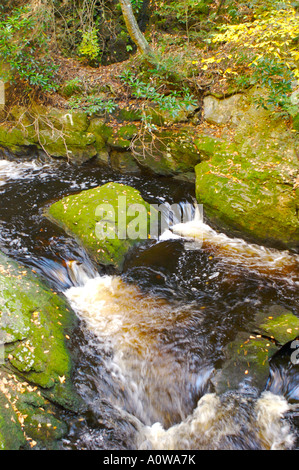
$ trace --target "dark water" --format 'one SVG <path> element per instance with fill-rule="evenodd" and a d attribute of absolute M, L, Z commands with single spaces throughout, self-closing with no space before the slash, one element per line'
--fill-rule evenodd
<path fill-rule="evenodd" d="M 132 250 L 128 256 L 121 276 L 93 264 L 84 251 L 75 241 L 43 216 L 44 207 L 59 198 L 112 181 L 125 183 L 139 189 L 146 200 L 152 204 L 170 203 L 191 204 L 194 200 L 194 186 L 168 178 L 155 178 L 149 175 L 130 176 L 88 163 L 79 167 L 60 161 L 25 163 L 21 160 L 0 166 L 0 249 L 40 274 L 48 284 L 67 296 L 82 322 L 71 342 L 77 365 L 74 380 L 87 408 L 79 417 L 66 414 L 65 418 L 69 424 L 69 434 L 60 445 L 66 449 L 202 449 L 232 449 L 297 448 L 298 411 L 296 405 L 299 383 L 298 366 L 290 365 L 290 349 L 283 349 L 273 358 L 267 392 L 263 396 L 248 385 L 245 391 L 228 392 L 219 397 L 214 393 L 211 379 L 215 370 L 222 365 L 224 348 L 239 332 L 246 331 L 256 312 L 277 304 L 299 313 L 298 282 L 298 263 L 295 255 L 256 247 L 223 234 L 209 233 L 208 242 L 200 249 L 187 249 L 182 238 L 150 241 Z"/>

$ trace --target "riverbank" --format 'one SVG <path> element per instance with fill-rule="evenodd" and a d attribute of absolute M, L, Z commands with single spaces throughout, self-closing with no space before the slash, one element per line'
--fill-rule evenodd
<path fill-rule="evenodd" d="M 244 93 L 237 93 L 227 98 L 219 99 L 212 95 L 205 96 L 200 109 L 188 115 L 187 109 L 181 110 L 180 115 L 174 117 L 156 107 L 138 108 L 138 100 L 133 106 L 119 107 L 110 114 L 90 114 L 84 109 L 62 109 L 35 105 L 32 110 L 16 107 L 11 109 L 11 120 L 0 125 L 0 142 L 3 155 L 11 159 L 15 155 L 45 154 L 54 158 L 63 158 L 80 166 L 89 160 L 127 174 L 137 174 L 145 172 L 192 182 L 196 185 L 197 200 L 204 205 L 204 209 L 211 222 L 221 229 L 234 230 L 236 234 L 253 241 L 283 248 L 297 249 L 299 245 L 299 222 L 298 218 L 299 194 L 298 131 L 286 122 L 255 104 L 264 91 L 255 87 Z"/>

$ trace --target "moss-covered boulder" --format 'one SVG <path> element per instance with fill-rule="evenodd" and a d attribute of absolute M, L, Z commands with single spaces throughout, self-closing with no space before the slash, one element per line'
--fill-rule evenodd
<path fill-rule="evenodd" d="M 259 335 L 242 332 L 237 335 L 234 341 L 228 344 L 225 350 L 225 354 L 224 365 L 217 373 L 214 378 L 214 385 L 217 393 L 222 393 L 228 390 L 239 390 L 248 386 L 256 389 L 262 391 L 266 384 L 269 374 L 269 359 L 278 349 L 273 342 Z"/>
<path fill-rule="evenodd" d="M 80 163 L 89 160 L 97 155 L 97 150 L 95 145 L 95 137 L 91 134 L 82 133 L 74 131 L 66 133 L 50 128 L 49 129 L 40 131 L 38 144 L 41 146 L 44 151 L 53 157 L 59 157 L 66 158 L 74 162 Z"/>
<path fill-rule="evenodd" d="M 186 126 L 174 129 L 160 130 L 154 133 L 147 133 L 140 135 L 138 139 L 134 140 L 133 149 L 134 155 L 140 166 L 150 170 L 156 174 L 168 176 L 194 172 L 194 168 L 201 160 L 201 154 L 195 144 L 195 137 L 193 129 Z"/>
<path fill-rule="evenodd" d="M 72 384 L 72 373 L 73 363 L 68 343 L 76 323 L 75 317 L 65 301 L 48 287 L 28 269 L 0 253 L 0 448 L 15 449 L 38 440 L 42 442 L 55 441 L 65 435 L 68 426 L 58 417 L 58 410 L 64 409 L 76 411 L 83 405 Z"/>
<path fill-rule="evenodd" d="M 9 121 L 0 123 L 0 147 L 7 149 L 14 154 L 22 155 L 25 148 L 42 150 L 52 157 L 67 159 L 75 163 L 81 164 L 93 158 L 95 162 L 108 165 L 117 170 L 137 173 L 143 168 L 159 175 L 187 175 L 191 174 L 194 181 L 194 166 L 201 161 L 199 151 L 194 143 L 194 130 L 186 124 L 189 110 L 183 110 L 174 120 L 169 114 L 150 107 L 146 110 L 127 107 L 117 109 L 112 116 L 106 116 L 90 115 L 82 109 L 61 109 L 34 104 L 31 109 L 15 106 L 10 109 Z M 154 132 L 142 124 L 142 118 L 146 118 L 153 126 Z M 185 122 L 183 127 L 175 122 Z"/>
<path fill-rule="evenodd" d="M 113 131 L 111 127 L 107 125 L 106 120 L 103 118 L 95 117 L 91 119 L 90 118 L 89 126 L 87 129 L 87 134 L 90 135 L 94 136 L 95 142 L 95 146 L 98 153 L 100 152 L 107 147 L 107 143 L 108 139 L 112 136 Z"/>
<path fill-rule="evenodd" d="M 66 158 L 81 163 L 97 155 L 96 138 L 92 133 L 87 132 L 89 121 L 87 114 L 81 110 L 64 110 L 38 105 L 34 105 L 30 110 L 23 107 L 14 106 L 10 111 L 10 122 L 0 124 L 0 145 L 8 149 L 14 153 L 19 154 L 23 152 L 24 147 L 34 146 L 43 150 L 51 156 Z"/>
<path fill-rule="evenodd" d="M 133 124 L 129 124 L 125 125 L 119 126 L 112 130 L 112 132 L 107 142 L 109 146 L 113 149 L 120 150 L 127 150 L 130 148 L 132 139 L 138 134 L 138 128 Z"/>
<path fill-rule="evenodd" d="M 45 215 L 63 228 L 80 242 L 97 263 L 104 265 L 115 265 L 119 270 L 129 249 L 138 242 L 143 241 L 150 235 L 150 223 L 155 223 L 157 216 L 149 204 L 144 201 L 139 191 L 129 186 L 112 182 L 62 199 L 53 204 L 46 210 Z"/>
<path fill-rule="evenodd" d="M 0 123 L 0 146 L 9 149 L 12 153 L 17 154 L 21 152 L 23 146 L 27 146 L 31 145 L 31 140 L 27 138 L 26 134 L 20 129 L 15 127 L 9 126 Z"/>
<path fill-rule="evenodd" d="M 239 332 L 234 340 L 225 347 L 224 354 L 224 358 L 222 366 L 216 373 L 213 381 L 217 392 L 220 393 L 230 389 L 241 389 L 248 386 L 255 388 L 258 392 L 263 391 L 268 381 L 270 370 L 269 361 L 274 354 L 278 351 L 281 346 L 297 337 L 299 333 L 299 318 L 291 312 L 278 305 L 272 305 L 268 310 L 258 312 L 248 326 L 247 331 Z"/>
<path fill-rule="evenodd" d="M 275 340 L 278 344 L 283 345 L 288 342 L 299 336 L 299 318 L 290 311 L 286 310 L 283 306 L 275 305 L 269 308 L 266 317 L 263 312 L 259 312 L 255 319 L 255 323 L 259 325 L 256 331 L 257 331 L 264 336 L 267 336 Z"/>
<path fill-rule="evenodd" d="M 230 116 L 225 127 L 219 127 L 218 135 L 198 135 L 195 142 L 203 160 L 196 168 L 196 193 L 198 202 L 203 204 L 205 212 L 215 224 L 257 241 L 283 247 L 292 248 L 299 246 L 299 167 L 297 153 L 298 139 L 285 123 L 271 117 L 266 110 L 257 108 L 253 100 L 254 96 L 250 95 L 231 103 L 238 105 L 229 109 L 225 107 L 222 99 L 218 111 L 225 108 L 225 117 Z"/>
<path fill-rule="evenodd" d="M 67 344 L 69 336 L 75 324 L 74 314 L 69 310 L 65 301 L 58 295 L 45 286 L 41 281 L 26 269 L 0 253 L 0 282 L 1 342 L 5 347 L 5 365 L 28 381 L 43 388 L 55 403 L 71 408 L 77 403 L 77 397 L 73 389 L 71 380 L 72 364 L 70 353 Z"/>
<path fill-rule="evenodd" d="M 4 392 L 8 388 L 5 388 L 3 392 L 2 379 L 0 375 L 0 378 L 0 442 L 0 450 L 18 450 L 25 445 L 26 441 L 25 437 L 23 432 L 16 412 L 11 403 L 9 399 Z"/>
<path fill-rule="evenodd" d="M 43 396 L 43 390 L 27 382 L 4 369 L 0 371 L 0 450 L 37 449 L 52 449 L 59 448 L 59 440 L 67 434 L 68 430 L 68 425 L 60 418 L 61 409 L 57 408 L 53 403 Z"/>

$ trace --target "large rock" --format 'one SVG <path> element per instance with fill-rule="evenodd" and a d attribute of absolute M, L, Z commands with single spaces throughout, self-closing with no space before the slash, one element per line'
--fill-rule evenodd
<path fill-rule="evenodd" d="M 0 447 L 7 449 L 14 449 L 24 444 L 24 434 L 33 438 L 43 440 L 59 439 L 66 431 L 66 425 L 55 416 L 55 405 L 70 410 L 77 410 L 81 405 L 81 400 L 76 393 L 72 384 L 72 361 L 70 351 L 67 345 L 76 322 L 74 316 L 63 299 L 45 285 L 27 269 L 0 253 L 0 322 L 1 326 L 0 345 Z"/>
<path fill-rule="evenodd" d="M 70 334 L 75 325 L 75 316 L 69 309 L 65 301 L 58 295 L 45 286 L 42 282 L 25 268 L 0 253 L 0 295 L 1 317 L 1 341 L 5 346 L 5 359 L 9 367 L 30 382 L 39 386 L 48 391 L 53 400 L 63 405 L 71 407 L 73 397 L 71 379 L 72 363 L 67 344 L 66 334 Z"/>
<path fill-rule="evenodd" d="M 19 450 L 21 446 L 25 446 L 26 440 L 23 431 L 16 412 L 13 407 L 10 401 L 3 391 L 1 389 L 0 394 L 0 450 Z M 0 383 L 0 388 L 3 389 L 3 385 L 2 387 Z M 2 379 L 0 376 L 0 380 Z"/>
<path fill-rule="evenodd" d="M 112 117 L 93 115 L 89 116 L 84 110 L 76 109 L 58 109 L 48 106 L 34 105 L 31 110 L 20 106 L 15 106 L 10 109 L 9 122 L 0 123 L 0 147 L 7 149 L 14 154 L 23 155 L 26 149 L 33 148 L 41 150 L 53 157 L 67 159 L 72 162 L 81 164 L 95 157 L 95 161 L 106 164 L 117 170 L 136 173 L 142 168 L 160 175 L 175 175 L 186 174 L 189 179 L 190 172 L 194 181 L 194 167 L 200 160 L 198 150 L 194 144 L 194 133 L 192 128 L 188 126 L 162 129 L 161 125 L 172 126 L 177 120 L 164 116 L 161 122 L 154 124 L 164 114 L 150 107 L 145 111 L 151 115 L 147 117 L 152 124 L 154 132 L 142 124 L 142 115 L 141 110 L 132 112 L 126 108 L 118 109 Z M 179 122 L 186 122 L 188 113 L 185 109 L 184 119 L 180 116 Z"/>
<path fill-rule="evenodd" d="M 149 204 L 145 202 L 137 190 L 125 185 L 111 182 L 99 187 L 84 191 L 76 195 L 66 197 L 51 205 L 46 211 L 46 216 L 62 227 L 82 244 L 88 252 L 98 263 L 106 266 L 111 264 L 120 270 L 128 250 L 135 244 L 145 240 L 150 234 L 150 224 L 156 220 L 156 215 Z M 136 239 L 134 233 L 135 228 L 134 221 L 136 221 Z M 139 214 L 141 217 L 138 223 Z M 131 206 L 132 212 L 129 214 Z"/>
<path fill-rule="evenodd" d="M 298 145 L 298 138 L 283 121 L 275 120 L 265 109 L 255 107 L 254 99 L 257 92 L 253 91 L 247 96 L 238 95 L 238 99 L 227 102 L 213 98 L 213 114 L 209 103 L 209 120 L 222 113 L 221 123 L 226 125 L 219 128 L 219 135 L 199 135 L 196 141 L 196 145 L 204 160 L 196 166 L 196 193 L 198 202 L 202 203 L 207 214 L 214 223 L 259 242 L 290 248 L 299 247 L 299 220 L 298 216 L 299 200 L 299 168 L 297 151 Z"/>
<path fill-rule="evenodd" d="M 86 113 L 80 110 L 59 110 L 51 107 L 39 106 L 35 105 L 31 111 L 24 107 L 14 106 L 10 111 L 10 123 L 2 123 L 0 126 L 0 145 L 8 149 L 16 154 L 20 154 L 24 153 L 24 147 L 34 146 L 45 151 L 45 152 L 54 157 L 61 157 L 78 162 L 83 162 L 93 157 L 97 154 L 96 141 L 96 137 L 87 131 L 89 125 L 89 121 Z"/>
<path fill-rule="evenodd" d="M 13 374 L 5 370 L 0 370 L 0 450 L 14 450 L 34 448 L 37 449 L 52 449 L 59 448 L 59 440 L 66 435 L 68 431 L 68 427 L 61 417 L 61 408 L 58 408 L 49 400 L 43 396 L 43 390 L 27 382 Z"/>
<path fill-rule="evenodd" d="M 236 338 L 225 347 L 222 367 L 216 372 L 213 382 L 217 393 L 222 393 L 228 390 L 240 390 L 250 387 L 255 389 L 259 392 L 264 390 L 270 375 L 270 363 L 272 356 L 276 354 L 281 346 L 297 337 L 299 333 L 299 318 L 294 314 L 283 307 L 278 305 L 273 305 L 266 310 L 258 312 L 247 327 L 247 331 L 237 333 Z"/>
<path fill-rule="evenodd" d="M 239 105 L 243 98 L 243 94 L 236 94 L 226 99 L 218 99 L 213 96 L 208 96 L 204 98 L 203 103 L 203 116 L 204 120 L 212 124 L 221 125 L 232 123 L 235 124 L 237 123 L 239 118 L 238 113 Z"/>
<path fill-rule="evenodd" d="M 147 132 L 135 139 L 133 145 L 134 155 L 140 166 L 150 170 L 156 174 L 167 176 L 194 173 L 194 168 L 201 160 L 201 154 L 195 144 L 194 130 L 186 126 L 174 129 L 159 130 L 155 133 Z"/>

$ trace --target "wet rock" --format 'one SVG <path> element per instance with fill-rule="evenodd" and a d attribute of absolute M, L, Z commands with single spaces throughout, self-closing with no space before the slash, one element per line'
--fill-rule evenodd
<path fill-rule="evenodd" d="M 278 305 L 270 306 L 267 311 L 258 312 L 248 327 L 248 332 L 240 332 L 233 341 L 226 346 L 224 353 L 224 358 L 222 367 L 216 372 L 213 383 L 218 393 L 222 393 L 228 390 L 243 390 L 247 388 L 260 392 L 266 388 L 270 377 L 270 366 L 272 359 L 279 350 L 280 346 L 289 340 L 293 340 L 299 334 L 299 318 L 291 312 Z"/>
<path fill-rule="evenodd" d="M 19 378 L 15 375 L 4 370 L 0 370 L 0 433 L 2 437 L 0 439 L 2 449 L 7 450 L 15 450 L 33 448 L 51 449 L 56 447 L 59 440 L 66 435 L 68 428 L 67 424 L 58 417 L 61 410 L 57 409 L 53 404 L 43 396 L 40 389 Z"/>
<path fill-rule="evenodd" d="M 46 216 L 62 227 L 82 244 L 92 257 L 100 264 L 116 266 L 120 270 L 129 249 L 138 242 L 146 240 L 150 231 L 150 223 L 154 220 L 155 216 L 149 204 L 144 201 L 137 190 L 131 187 L 116 183 L 110 183 L 85 191 L 73 196 L 66 197 L 50 206 L 46 211 Z M 134 205 L 138 205 L 135 213 Z M 136 221 L 136 233 L 134 226 Z"/>
<path fill-rule="evenodd" d="M 224 129 L 220 138 L 207 135 L 198 136 L 196 144 L 203 161 L 196 166 L 196 188 L 197 200 L 204 205 L 205 212 L 215 225 L 232 230 L 238 235 L 244 236 L 254 241 L 285 248 L 295 248 L 299 246 L 299 220 L 298 216 L 299 198 L 298 184 L 299 168 L 296 148 L 298 144 L 296 135 L 281 121 L 273 119 L 267 111 L 254 105 L 254 91 L 252 94 L 241 98 L 229 108 L 230 121 L 234 121 L 233 126 Z M 219 100 L 219 113 L 227 100 Z M 214 112 L 217 114 L 217 106 Z"/>
<path fill-rule="evenodd" d="M 74 316 L 63 299 L 43 284 L 41 280 L 22 266 L 0 253 L 0 321 L 1 325 L 0 402 L 0 436 L 1 445 L 6 449 L 18 448 L 24 444 L 24 430 L 26 435 L 43 440 L 43 435 L 50 439 L 59 439 L 65 432 L 67 426 L 53 415 L 57 412 L 56 406 L 75 411 L 81 407 L 81 401 L 72 384 L 72 370 L 73 364 L 70 351 L 67 344 L 76 322 Z M 11 413 L 11 418 L 7 419 L 7 413 Z M 42 425 L 37 425 L 37 419 Z M 16 416 L 12 413 L 11 407 Z"/>
<path fill-rule="evenodd" d="M 201 156 L 199 151 L 195 144 L 194 138 L 194 131 L 190 128 L 180 128 L 175 131 L 172 129 L 159 131 L 154 135 L 150 133 L 146 133 L 134 141 L 133 148 L 134 155 L 140 166 L 150 170 L 156 174 L 165 175 L 169 176 L 188 173 L 194 173 L 194 166 L 201 161 Z"/>
<path fill-rule="evenodd" d="M 50 290 L 36 277 L 26 269 L 0 253 L 0 295 L 1 317 L 1 341 L 5 348 L 5 365 L 25 379 L 43 388 L 50 394 L 55 402 L 67 407 L 71 407 L 76 403 L 77 397 L 72 387 L 71 378 L 72 363 L 65 334 L 70 334 L 75 324 L 75 319 L 64 300 Z"/>
<path fill-rule="evenodd" d="M 20 424 L 18 420 L 17 413 L 13 408 L 11 403 L 1 389 L 0 394 L 0 450 L 19 450 L 26 442 L 26 440 Z"/>
<path fill-rule="evenodd" d="M 255 324 L 257 325 L 256 331 L 265 336 L 267 336 L 273 339 L 278 343 L 282 345 L 293 339 L 299 335 L 299 318 L 290 311 L 279 305 L 275 305 L 270 307 L 269 308 L 267 314 L 263 312 L 258 313 L 255 320 Z"/>
<path fill-rule="evenodd" d="M 277 347 L 268 339 L 263 338 L 260 336 L 243 332 L 238 334 L 234 341 L 227 345 L 225 352 L 224 366 L 216 374 L 213 381 L 217 393 L 222 393 L 228 390 L 240 390 L 248 388 L 262 391 L 266 385 L 269 375 L 269 365 L 268 361 L 272 354 L 277 351 Z"/>

